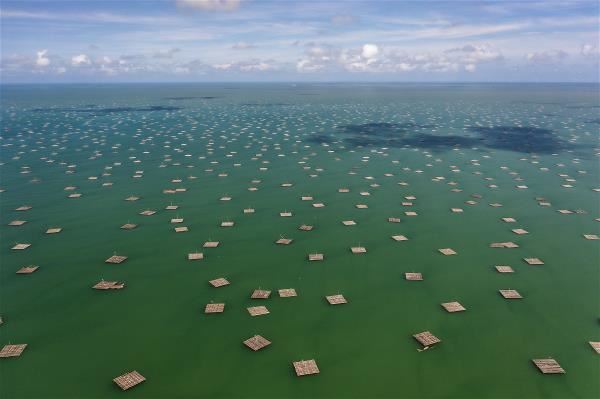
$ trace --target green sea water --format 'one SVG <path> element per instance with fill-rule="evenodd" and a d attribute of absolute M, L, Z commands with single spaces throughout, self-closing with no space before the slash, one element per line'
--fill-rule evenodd
<path fill-rule="evenodd" d="M 600 357 L 587 342 L 600 340 L 600 241 L 584 239 L 584 234 L 599 235 L 599 146 L 600 108 L 598 85 L 504 84 L 222 84 L 2 85 L 0 232 L 0 344 L 28 344 L 20 358 L 0 359 L 0 397 L 5 398 L 440 398 L 596 398 L 600 396 Z M 148 381 L 124 393 L 111 380 L 131 370 L 138 370 Z M 530 360 L 549 357 L 556 359 L 567 373 L 563 375 L 542 375 Z M 321 374 L 297 378 L 292 361 L 315 359 Z M 412 334 L 429 330 L 443 341 L 422 353 Z M 273 344 L 255 353 L 241 342 L 259 333 Z M 101 279 L 126 282 L 125 290 L 100 291 L 90 288 Z M 203 314 L 206 303 L 225 302 L 223 314 Z M 245 308 L 265 304 L 271 314 L 252 318 Z M 440 303 L 459 301 L 467 311 L 448 314 Z M 331 307 L 324 296 L 342 293 L 349 303 Z M 249 299 L 257 288 L 273 290 L 269 300 Z M 517 289 L 524 299 L 505 300 L 499 289 Z M 170 220 L 179 216 L 190 231 L 176 234 Z M 114 252 L 129 258 L 119 266 L 103 263 Z M 491 242 L 515 241 L 519 249 L 489 248 Z M 277 289 L 296 288 L 298 297 L 279 298 Z M 23 276 L 15 272 L 25 265 L 39 265 L 37 272 Z M 214 289 L 207 281 L 227 277 L 231 285 Z M 405 272 L 422 272 L 423 282 L 406 281 Z M 308 253 L 324 253 L 324 262 L 308 262 Z M 511 265 L 514 274 L 497 273 L 494 265 Z M 188 252 L 203 251 L 202 261 L 187 261 Z M 529 266 L 522 259 L 540 257 L 545 265 Z M 352 255 L 350 246 L 366 246 L 367 254 Z M 201 248 L 207 240 L 221 241 L 219 248 Z M 274 244 L 282 236 L 294 239 L 290 246 Z M 15 243 L 31 243 L 25 251 L 10 250 Z M 443 256 L 439 248 L 453 248 L 458 255 Z M 126 222 L 139 224 L 133 231 L 119 229 Z M 62 227 L 60 234 L 44 234 L 49 227 Z M 297 230 L 302 223 L 315 226 L 311 232 Z M 409 240 L 396 243 L 391 235 L 405 235 Z M 13 220 L 28 221 L 21 227 L 7 226 Z M 233 228 L 219 227 L 222 221 L 235 221 Z M 157 212 L 152 216 L 138 215 L 147 208 Z M 14 211 L 23 204 L 33 207 L 26 212 Z M 342 220 L 355 220 L 357 226 L 343 226 Z M 502 217 L 514 217 L 517 223 L 503 223 Z M 163 189 L 187 188 L 169 195 Z M 388 217 L 400 217 L 401 223 L 388 223 Z M 515 228 L 524 228 L 529 234 L 513 234 Z M 124 201 L 133 194 L 139 201 Z"/>

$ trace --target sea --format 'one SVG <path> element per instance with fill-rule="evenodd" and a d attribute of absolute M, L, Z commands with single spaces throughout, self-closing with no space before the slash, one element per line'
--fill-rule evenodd
<path fill-rule="evenodd" d="M 590 343 L 600 341 L 600 133 L 599 84 L 313 83 L 140 83 L 136 84 L 30 84 L 1 86 L 0 192 L 0 345 L 27 344 L 20 357 L 0 358 L 0 396 L 4 398 L 366 398 L 600 398 L 600 357 Z M 147 380 L 124 393 L 112 379 L 135 370 Z M 565 374 L 543 374 L 532 360 L 550 358 L 558 362 Z M 315 360 L 320 373 L 297 377 L 293 362 Z M 256 352 L 242 343 L 258 334 L 272 343 Z M 423 347 L 413 335 L 428 331 L 441 342 Z M 124 283 L 124 289 L 92 289 L 101 280 Z M 223 313 L 205 313 L 206 304 L 225 303 Z M 251 317 L 247 307 L 266 306 L 268 314 Z M 459 302 L 465 311 L 448 312 L 441 304 Z M 504 299 L 499 290 L 517 290 L 521 299 Z M 347 303 L 331 305 L 325 297 L 342 294 Z M 254 290 L 271 291 L 269 299 L 251 299 Z M 208 281 L 224 277 L 230 284 L 215 289 Z M 120 264 L 105 263 L 113 254 L 128 257 Z M 295 289 L 297 297 L 280 297 L 279 289 Z M 40 266 L 33 274 L 15 273 L 29 265 Z M 422 281 L 407 280 L 406 273 L 421 273 Z M 494 248 L 490 244 L 510 242 L 516 248 Z M 323 261 L 308 261 L 308 254 L 323 254 Z M 203 260 L 187 260 L 190 253 L 203 253 Z M 510 266 L 512 273 L 499 273 L 495 266 Z M 206 241 L 219 241 L 218 248 L 204 248 Z M 366 253 L 353 254 L 352 247 L 365 247 Z M 532 266 L 524 260 L 534 258 L 544 263 Z M 287 245 L 276 244 L 282 237 L 293 240 Z M 31 244 L 25 250 L 11 249 L 18 244 Z M 443 255 L 439 249 L 452 249 L 454 255 Z"/>

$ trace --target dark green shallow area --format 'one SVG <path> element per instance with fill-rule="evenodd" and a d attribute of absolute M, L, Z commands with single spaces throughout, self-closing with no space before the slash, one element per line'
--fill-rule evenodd
<path fill-rule="evenodd" d="M 5 398 L 462 398 L 599 398 L 600 357 L 587 342 L 600 340 L 599 321 L 600 241 L 584 239 L 583 234 L 599 234 L 599 117 L 598 85 L 230 84 L 2 86 L 0 249 L 0 344 L 29 344 L 20 358 L 0 359 L 0 397 Z M 112 381 L 114 376 L 137 369 L 148 381 L 124 393 Z M 530 359 L 554 357 L 567 372 L 563 375 L 542 375 Z M 321 374 L 297 378 L 291 362 L 315 358 Z M 411 335 L 428 329 L 443 342 L 422 353 Z M 258 333 L 273 343 L 257 353 L 245 348 L 241 342 Z M 126 282 L 125 290 L 99 291 L 90 288 L 102 279 Z M 226 303 L 224 314 L 205 315 L 204 306 L 212 301 Z M 468 310 L 449 314 L 439 304 L 458 300 Z M 500 296 L 498 289 L 517 289 L 524 299 L 509 301 Z M 169 219 L 180 216 L 190 232 L 176 234 Z M 267 305 L 270 315 L 250 317 L 247 306 Z M 250 300 L 253 289 L 273 290 L 270 300 Z M 349 304 L 330 306 L 324 296 L 341 293 Z M 118 266 L 103 263 L 114 252 L 130 257 Z M 216 290 L 207 281 L 225 276 L 232 284 Z M 20 267 L 33 264 L 41 267 L 31 275 L 14 274 Z M 296 298 L 279 298 L 277 289 L 296 288 Z M 516 249 L 489 248 L 490 242 L 519 243 Z M 422 272 L 423 282 L 406 281 L 404 272 Z M 202 250 L 203 261 L 189 262 L 186 254 Z M 527 266 L 524 257 L 542 258 L 544 266 Z M 69 200 L 66 186 L 76 186 L 81 198 Z M 324 253 L 324 262 L 308 262 L 308 253 Z M 499 274 L 494 265 L 511 265 L 515 273 Z M 365 245 L 367 254 L 352 255 L 350 246 Z M 295 240 L 288 247 L 273 243 L 282 236 Z M 209 239 L 221 241 L 219 248 L 200 248 Z M 438 248 L 454 248 L 456 256 L 441 256 Z M 18 242 L 33 244 L 24 251 L 10 250 Z M 188 191 L 166 195 L 162 190 L 180 187 Z M 44 235 L 48 227 L 62 227 L 60 234 Z M 126 222 L 139 224 L 133 231 L 118 228 Z M 316 226 L 311 232 L 297 230 L 302 223 Z M 147 208 L 158 212 L 149 218 L 138 214 Z M 7 226 L 12 220 L 27 220 L 22 227 Z M 236 222 L 233 228 L 219 227 L 224 219 Z M 409 241 L 397 242 L 389 237 L 404 234 Z M 514 235 L 512 228 L 524 228 L 530 234 Z M 170 203 L 180 206 L 175 212 L 163 209 Z M 28 212 L 14 211 L 21 205 L 33 206 Z M 503 223 L 501 217 L 514 217 L 518 223 Z M 343 226 L 342 220 L 356 220 L 357 226 Z M 399 217 L 402 223 L 388 223 L 388 217 Z M 130 195 L 140 196 L 137 202 L 124 201 Z M 312 195 L 315 201 L 301 201 L 302 195 Z M 279 217 L 287 209 L 293 217 Z"/>

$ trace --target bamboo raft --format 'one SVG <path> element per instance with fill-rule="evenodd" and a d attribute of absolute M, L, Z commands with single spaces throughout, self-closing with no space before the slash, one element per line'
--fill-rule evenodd
<path fill-rule="evenodd" d="M 296 297 L 297 295 L 296 290 L 292 288 L 287 288 L 289 289 L 279 289 L 278 292 L 279 296 L 283 298 L 288 297 Z"/>
<path fill-rule="evenodd" d="M 259 289 L 255 289 L 251 295 L 251 299 L 267 299 L 270 297 L 271 293 L 271 291 Z"/>
<path fill-rule="evenodd" d="M 23 352 L 26 348 L 28 344 L 8 344 L 3 347 L 0 351 L 0 358 L 20 357 Z"/>
<path fill-rule="evenodd" d="M 336 294 L 336 295 L 327 296 L 325 297 L 329 304 L 334 305 L 345 304 L 348 302 L 347 301 L 344 296 L 340 294 Z"/>
<path fill-rule="evenodd" d="M 132 371 L 117 377 L 113 379 L 113 382 L 119 386 L 123 391 L 130 389 L 143 382 L 147 379 L 138 372 L 134 370 Z"/>
<path fill-rule="evenodd" d="M 268 314 L 270 313 L 266 307 L 264 306 L 256 306 L 254 307 L 248 307 L 247 310 L 251 316 L 256 317 L 254 316 L 259 316 Z"/>
<path fill-rule="evenodd" d="M 263 337 L 259 335 L 254 335 L 254 336 L 247 339 L 247 340 L 243 341 L 243 344 L 248 347 L 254 351 L 257 351 L 266 347 L 270 345 L 271 343 L 272 342 Z"/>
<path fill-rule="evenodd" d="M 538 369 L 544 374 L 564 374 L 565 372 L 564 370 L 555 359 L 549 358 L 543 359 L 532 359 L 533 362 Z"/>
<path fill-rule="evenodd" d="M 421 273 L 415 272 L 409 272 L 405 273 L 405 279 L 409 281 L 423 281 L 423 278 Z"/>
<path fill-rule="evenodd" d="M 230 282 L 224 278 L 218 278 L 209 281 L 209 284 L 216 288 L 217 288 L 231 284 L 230 283 Z"/>
<path fill-rule="evenodd" d="M 219 313 L 223 313 L 224 311 L 225 303 L 210 303 L 205 306 L 205 314 Z"/>
<path fill-rule="evenodd" d="M 418 333 L 413 335 L 413 336 L 422 346 L 427 347 L 441 342 L 441 340 L 432 334 L 428 331 L 423 331 L 425 332 Z"/>
<path fill-rule="evenodd" d="M 17 270 L 16 274 L 29 274 L 33 273 L 39 269 L 39 266 L 36 266 L 33 265 L 29 266 L 22 267 L 18 270 Z"/>
<path fill-rule="evenodd" d="M 101 281 L 97 283 L 92 287 L 93 289 L 102 290 L 115 290 L 122 289 L 126 286 L 124 282 L 113 281 L 109 281 L 101 280 Z"/>
<path fill-rule="evenodd" d="M 443 303 L 441 305 L 447 312 L 451 313 L 464 311 L 467 309 L 463 307 L 463 305 L 458 302 L 454 301 L 455 302 Z"/>
<path fill-rule="evenodd" d="M 305 360 L 293 362 L 293 366 L 295 370 L 296 376 L 303 376 L 315 374 L 319 374 L 320 372 L 315 360 L 311 359 L 312 360 Z"/>

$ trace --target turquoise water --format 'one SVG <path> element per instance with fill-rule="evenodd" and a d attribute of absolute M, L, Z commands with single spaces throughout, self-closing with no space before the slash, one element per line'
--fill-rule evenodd
<path fill-rule="evenodd" d="M 584 239 L 583 234 L 599 234 L 599 148 L 600 104 L 597 85 L 231 84 L 178 84 L 2 86 L 1 195 L 0 344 L 28 343 L 21 358 L 0 359 L 0 393 L 7 398 L 106 398 L 122 396 L 145 398 L 592 398 L 600 396 L 598 356 L 587 341 L 599 341 L 599 241 Z M 111 379 L 130 370 L 138 370 L 148 381 L 123 394 Z M 542 375 L 530 359 L 554 357 L 567 372 L 563 375 Z M 315 358 L 321 372 L 317 376 L 295 377 L 292 361 Z M 428 329 L 443 342 L 422 353 L 411 335 Z M 245 348 L 241 342 L 258 333 L 273 343 L 257 353 Z M 108 292 L 91 289 L 100 279 L 125 281 L 126 289 Z M 224 314 L 204 315 L 204 306 L 212 301 L 226 303 Z M 508 302 L 499 295 L 498 289 L 517 289 L 525 298 Z M 439 304 L 458 300 L 468 310 L 449 314 Z M 257 288 L 273 290 L 270 300 L 251 300 L 250 294 Z M 341 293 L 349 304 L 330 307 L 324 296 Z M 246 307 L 266 305 L 271 314 L 252 318 Z M 170 218 L 181 217 L 190 231 L 176 234 Z M 103 263 L 115 252 L 129 257 L 120 266 Z M 207 281 L 225 276 L 232 284 L 215 290 Z M 298 298 L 278 298 L 277 289 L 296 288 Z M 490 242 L 519 243 L 516 249 L 489 249 Z M 30 263 L 41 267 L 29 276 L 14 272 Z M 405 281 L 404 272 L 422 272 L 423 282 Z M 515 274 L 496 273 L 494 265 L 511 265 Z M 187 253 L 203 251 L 203 261 L 188 262 Z M 541 257 L 545 265 L 528 266 L 524 257 Z M 324 262 L 308 262 L 308 253 L 324 253 Z M 365 245 L 367 254 L 352 255 L 350 246 Z M 288 247 L 273 243 L 282 236 L 295 240 Z M 208 239 L 220 241 L 219 248 L 201 248 Z M 441 256 L 438 248 L 454 248 L 456 256 Z M 31 243 L 25 251 L 10 250 L 15 243 Z M 139 224 L 133 231 L 119 229 L 126 222 Z M 315 225 L 313 232 L 298 231 L 300 224 Z M 164 189 L 186 188 L 185 193 L 165 194 Z M 49 227 L 62 227 L 60 234 L 44 234 Z M 152 217 L 138 215 L 147 208 L 158 211 Z M 12 220 L 27 220 L 22 227 L 7 226 Z M 395 242 L 390 236 L 404 234 L 409 241 Z M 225 219 L 236 222 L 233 228 L 219 227 Z M 15 212 L 21 205 L 32 205 L 31 211 Z M 356 220 L 357 226 L 343 226 L 342 220 Z M 515 235 L 513 228 L 524 228 L 529 234 Z M 175 212 L 164 209 L 169 203 L 180 206 Z M 504 223 L 501 217 L 515 217 L 517 223 Z M 387 223 L 388 217 L 400 217 L 401 223 Z M 71 192 L 82 193 L 81 198 L 66 198 Z M 292 211 L 293 217 L 279 217 L 282 211 Z M 139 201 L 124 201 L 133 194 Z"/>

